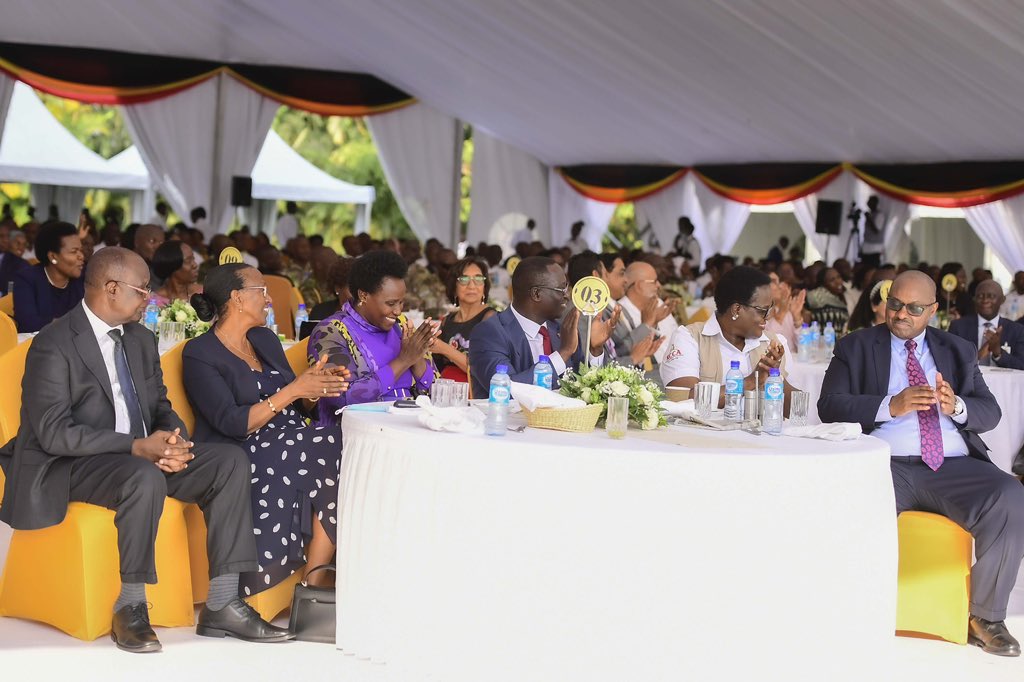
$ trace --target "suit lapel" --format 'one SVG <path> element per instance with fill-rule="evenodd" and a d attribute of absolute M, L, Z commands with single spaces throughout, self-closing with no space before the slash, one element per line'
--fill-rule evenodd
<path fill-rule="evenodd" d="M 891 354 L 891 336 L 886 325 L 878 325 L 885 332 L 876 334 L 875 347 L 875 364 L 876 379 L 879 393 L 884 395 L 888 393 L 888 388 L 890 376 Z"/>
<path fill-rule="evenodd" d="M 70 322 L 72 328 L 75 333 L 74 342 L 75 347 L 83 363 L 93 375 L 105 393 L 113 408 L 113 399 L 112 390 L 104 361 L 91 326 L 86 318 L 84 310 L 79 307 L 72 310 Z"/>
<path fill-rule="evenodd" d="M 937 372 L 941 373 L 944 380 L 950 383 L 954 391 L 958 390 L 958 383 L 955 373 L 955 361 L 952 352 L 941 336 L 929 328 L 926 332 L 926 337 L 928 344 L 929 350 L 935 363 Z"/>
<path fill-rule="evenodd" d="M 520 366 L 521 358 L 532 358 L 532 352 L 530 348 L 529 342 L 524 331 L 510 308 L 499 315 L 504 327 L 505 327 L 509 337 L 515 340 L 512 348 L 513 352 L 516 356 L 513 360 L 516 366 Z"/>

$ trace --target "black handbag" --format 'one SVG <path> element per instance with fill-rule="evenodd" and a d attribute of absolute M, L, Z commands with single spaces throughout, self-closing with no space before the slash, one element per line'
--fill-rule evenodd
<path fill-rule="evenodd" d="M 304 580 L 295 585 L 289 625 L 289 631 L 295 635 L 296 640 L 333 644 L 336 640 L 336 593 L 334 588 L 328 588 L 311 586 Z M 314 568 L 306 574 L 306 578 L 315 572 L 325 569 L 337 572 L 334 564 L 326 564 Z"/>

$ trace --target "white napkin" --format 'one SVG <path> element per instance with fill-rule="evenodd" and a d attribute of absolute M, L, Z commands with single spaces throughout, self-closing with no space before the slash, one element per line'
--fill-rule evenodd
<path fill-rule="evenodd" d="M 480 411 L 472 407 L 448 407 L 440 408 L 432 406 L 429 396 L 421 395 L 416 398 L 416 404 L 421 408 L 418 420 L 420 424 L 434 431 L 444 431 L 457 433 L 480 434 L 484 433 L 484 425 L 485 415 Z"/>
<path fill-rule="evenodd" d="M 839 422 L 805 426 L 784 426 L 782 435 L 796 437 L 822 439 L 832 441 L 854 440 L 860 437 L 862 433 L 861 425 L 857 423 L 847 423 Z"/>
<path fill-rule="evenodd" d="M 539 408 L 574 408 L 585 407 L 586 403 L 580 399 L 564 396 L 557 392 L 535 385 L 516 382 L 511 382 L 511 392 L 516 401 L 525 409 L 531 412 Z"/>
<path fill-rule="evenodd" d="M 687 418 L 691 414 L 696 415 L 694 399 L 689 399 L 682 401 L 672 401 L 664 400 L 660 402 L 660 408 L 670 416 Z"/>

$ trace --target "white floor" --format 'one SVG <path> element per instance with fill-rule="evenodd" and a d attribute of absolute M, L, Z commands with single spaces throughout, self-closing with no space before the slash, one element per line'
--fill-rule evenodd
<path fill-rule="evenodd" d="M 125 680 L 191 682 L 214 680 L 225 682 L 253 682 L 261 680 L 284 682 L 335 679 L 347 682 L 415 682 L 429 677 L 395 673 L 387 667 L 347 656 L 328 645 L 297 643 L 262 645 L 198 637 L 189 628 L 157 629 L 165 650 L 156 655 L 132 655 L 118 651 L 107 638 L 85 643 L 67 636 L 49 626 L 0 617 L 0 680 L 73 680 L 77 682 Z M 883 665 L 886 675 L 870 682 L 921 680 L 935 682 L 972 680 L 978 682 L 1024 679 L 1024 658 L 1005 659 L 985 654 L 977 648 L 927 640 L 895 637 L 891 652 L 863 651 L 865 659 L 889 658 Z M 720 670 L 666 671 L 665 679 L 732 680 L 729 660 L 723 660 Z M 1015 591 L 1007 626 L 1017 637 L 1024 639 L 1024 590 Z M 785 670 L 764 671 L 759 680 L 798 680 Z M 0 523 L 0 566 L 5 558 L 11 530 Z M 742 657 L 742 632 L 723 634 L 737 642 L 736 655 Z M 794 633 L 794 656 L 799 656 L 799 633 Z M 847 678 L 829 673 L 829 682 Z M 554 680 L 550 682 L 584 682 L 572 680 Z"/>

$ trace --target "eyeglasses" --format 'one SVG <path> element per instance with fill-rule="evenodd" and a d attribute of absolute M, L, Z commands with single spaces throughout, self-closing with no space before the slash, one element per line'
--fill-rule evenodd
<path fill-rule="evenodd" d="M 267 290 L 268 290 L 267 286 L 247 286 L 241 288 L 244 290 L 257 290 L 261 291 L 264 298 L 268 297 L 267 296 Z"/>
<path fill-rule="evenodd" d="M 918 304 L 914 303 L 906 304 L 890 296 L 886 302 L 886 308 L 893 312 L 898 312 L 905 307 L 910 316 L 918 317 L 924 314 L 928 308 L 935 304 L 935 302 L 927 304 Z"/>
<path fill-rule="evenodd" d="M 544 289 L 554 291 L 560 293 L 564 297 L 568 295 L 569 288 L 568 283 L 565 287 L 561 288 L 552 287 L 548 286 L 539 286 L 532 287 L 538 289 Z"/>
<path fill-rule="evenodd" d="M 456 278 L 456 282 L 461 285 L 468 285 L 471 283 L 482 286 L 487 282 L 487 278 L 481 275 L 475 276 L 467 276 L 463 275 Z"/>
<path fill-rule="evenodd" d="M 767 319 L 771 311 L 771 307 L 766 308 L 744 303 L 743 305 L 756 311 L 762 315 L 762 319 Z"/>
<path fill-rule="evenodd" d="M 120 284 L 122 284 L 131 289 L 139 293 L 143 298 L 149 298 L 152 294 L 152 289 L 147 286 L 145 288 L 141 288 L 128 283 L 124 281 L 116 280 L 111 280 L 107 282 L 109 283 L 111 281 Z"/>

